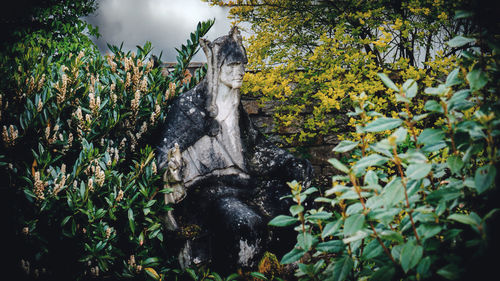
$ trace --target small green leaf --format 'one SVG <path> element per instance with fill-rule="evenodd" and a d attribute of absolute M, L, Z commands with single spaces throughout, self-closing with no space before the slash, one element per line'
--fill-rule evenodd
<path fill-rule="evenodd" d="M 423 247 L 418 245 L 416 245 L 414 241 L 410 241 L 405 244 L 401 250 L 400 257 L 400 259 L 401 265 L 406 274 L 410 269 L 411 269 L 416 266 L 422 257 L 423 253 Z"/>
<path fill-rule="evenodd" d="M 328 160 L 330 164 L 331 164 L 337 169 L 345 173 L 349 173 L 349 169 L 337 159 L 336 158 L 332 158 Z"/>
<path fill-rule="evenodd" d="M 443 113 L 444 113 L 442 106 L 436 101 L 434 100 L 429 100 L 425 103 L 424 108 L 425 110 L 434 112 Z"/>
<path fill-rule="evenodd" d="M 447 279 L 451 280 L 455 280 L 459 278 L 461 270 L 454 264 L 449 264 L 445 266 L 437 271 L 436 273 Z"/>
<path fill-rule="evenodd" d="M 425 278 L 428 274 L 430 267 L 431 263 L 431 259 L 428 255 L 427 257 L 423 258 L 419 263 L 416 270 L 419 275 L 424 277 Z"/>
<path fill-rule="evenodd" d="M 321 220 L 326 220 L 332 217 L 332 213 L 327 212 L 323 211 L 313 214 L 307 215 L 306 214 L 305 219 L 312 221 Z"/>
<path fill-rule="evenodd" d="M 453 214 L 449 216 L 448 216 L 447 220 L 448 219 L 454 220 L 461 223 L 470 225 L 474 226 L 479 224 L 472 216 L 463 214 Z"/>
<path fill-rule="evenodd" d="M 132 209 L 131 210 L 129 207 L 128 212 L 129 225 L 132 232 L 133 234 L 135 231 L 134 215 Z"/>
<path fill-rule="evenodd" d="M 488 164 L 476 170 L 474 178 L 475 186 L 478 193 L 480 194 L 487 190 L 494 183 L 496 175 L 496 169 L 494 165 Z"/>
<path fill-rule="evenodd" d="M 397 92 L 399 92 L 399 89 L 386 74 L 382 73 L 378 73 L 377 75 L 381 78 L 382 82 L 389 88 Z"/>
<path fill-rule="evenodd" d="M 259 280 L 268 280 L 268 278 L 263 274 L 259 272 L 252 272 L 249 274 L 253 277 L 258 279 Z"/>
<path fill-rule="evenodd" d="M 327 223 L 323 229 L 323 231 L 321 237 L 324 238 L 335 234 L 341 226 L 342 220 L 338 220 L 336 221 Z"/>
<path fill-rule="evenodd" d="M 365 168 L 372 166 L 379 166 L 387 162 L 388 158 L 375 153 L 369 155 L 362 158 L 354 165 L 353 170 L 359 171 Z"/>
<path fill-rule="evenodd" d="M 440 84 L 439 86 L 435 88 L 433 87 L 429 87 L 424 90 L 424 93 L 431 95 L 435 95 L 440 96 L 444 95 L 449 89 L 449 87 L 446 87 L 444 84 Z"/>
<path fill-rule="evenodd" d="M 384 201 L 385 205 L 387 208 L 392 206 L 400 202 L 404 199 L 404 189 L 400 178 L 396 178 L 390 182 L 385 186 L 383 191 L 382 194 Z"/>
<path fill-rule="evenodd" d="M 282 227 L 292 225 L 298 222 L 298 219 L 290 216 L 282 215 L 278 215 L 278 216 L 272 219 L 268 224 L 268 225 L 273 226 Z"/>
<path fill-rule="evenodd" d="M 395 242 L 402 243 L 404 242 L 404 238 L 403 237 L 400 233 L 390 230 L 385 230 L 380 233 L 380 237 L 385 240 L 387 240 Z"/>
<path fill-rule="evenodd" d="M 335 261 L 331 278 L 327 279 L 329 280 L 336 281 L 341 281 L 346 280 L 347 277 L 352 269 L 354 265 L 354 262 L 350 256 L 343 256 L 343 257 L 336 261 Z"/>
<path fill-rule="evenodd" d="M 289 264 L 294 262 L 300 259 L 300 258 L 307 252 L 303 250 L 298 248 L 295 248 L 283 256 L 282 260 L 279 262 L 282 264 Z"/>
<path fill-rule="evenodd" d="M 395 273 L 395 268 L 392 266 L 386 266 L 382 267 L 378 270 L 374 272 L 374 273 L 369 280 L 374 281 L 381 281 L 392 280 Z"/>
<path fill-rule="evenodd" d="M 340 253 L 344 250 L 346 246 L 342 241 L 343 240 L 330 240 L 332 241 L 322 242 L 317 244 L 316 249 L 317 250 L 321 252 L 332 253 Z"/>
<path fill-rule="evenodd" d="M 447 161 L 447 164 L 452 173 L 457 174 L 461 173 L 460 172 L 460 171 L 464 165 L 464 163 L 461 158 L 455 155 L 453 155 L 449 157 Z"/>
<path fill-rule="evenodd" d="M 435 144 L 439 142 L 444 139 L 445 133 L 441 130 L 437 129 L 425 128 L 420 134 L 417 139 L 418 143 L 426 145 L 430 145 Z"/>
<path fill-rule="evenodd" d="M 448 45 L 453 48 L 460 47 L 470 43 L 472 43 L 476 41 L 476 39 L 472 38 L 468 38 L 461 36 L 457 36 L 447 42 Z"/>
<path fill-rule="evenodd" d="M 334 148 L 333 149 L 334 152 L 342 153 L 347 152 L 353 149 L 357 146 L 359 142 L 354 142 L 346 140 L 343 140 Z"/>
<path fill-rule="evenodd" d="M 300 213 L 304 211 L 304 207 L 301 205 L 295 205 L 291 206 L 289 210 L 293 217 L 294 216 L 295 216 Z"/>
<path fill-rule="evenodd" d="M 365 216 L 362 214 L 355 214 L 351 216 L 350 216 L 345 220 L 344 227 L 344 234 L 347 235 L 351 235 L 362 229 L 363 226 L 365 221 Z"/>
<path fill-rule="evenodd" d="M 448 75 L 445 83 L 446 87 L 450 87 L 462 83 L 462 80 L 458 78 L 459 70 L 459 68 L 457 68 L 455 69 L 448 74 L 450 75 Z"/>
<path fill-rule="evenodd" d="M 481 89 L 487 84 L 488 80 L 488 79 L 485 72 L 484 72 L 480 69 L 474 69 L 468 73 L 466 77 L 469 83 L 471 91 L 476 91 Z"/>
<path fill-rule="evenodd" d="M 378 240 L 375 239 L 368 243 L 364 249 L 362 258 L 365 260 L 369 260 L 374 258 L 382 254 L 383 254 L 383 249 L 378 241 Z"/>
<path fill-rule="evenodd" d="M 454 19 L 457 19 L 468 18 L 474 15 L 474 13 L 470 11 L 461 10 L 457 10 L 456 12 L 455 10 L 455 14 Z"/>
<path fill-rule="evenodd" d="M 403 91 L 405 92 L 406 96 L 406 98 L 410 99 L 416 96 L 418 88 L 417 82 L 412 79 L 408 79 L 403 85 Z"/>
<path fill-rule="evenodd" d="M 379 132 L 393 129 L 401 125 L 403 121 L 401 119 L 397 118 L 391 118 L 381 117 L 367 124 L 365 128 L 364 127 L 365 131 L 370 132 Z"/>
<path fill-rule="evenodd" d="M 421 163 L 419 164 L 411 164 L 407 167 L 406 172 L 407 178 L 410 179 L 420 179 L 426 177 L 432 169 L 432 164 L 430 163 Z"/>

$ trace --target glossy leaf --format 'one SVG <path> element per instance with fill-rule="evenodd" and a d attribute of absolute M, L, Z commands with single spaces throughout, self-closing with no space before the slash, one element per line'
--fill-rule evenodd
<path fill-rule="evenodd" d="M 381 117 L 367 124 L 364 128 L 366 132 L 379 132 L 393 129 L 401 125 L 403 121 L 401 119 L 395 118 L 391 118 Z"/>
<path fill-rule="evenodd" d="M 355 214 L 351 216 L 350 216 L 345 220 L 344 227 L 344 234 L 347 235 L 351 235 L 362 229 L 363 226 L 365 221 L 365 216 L 362 214 Z"/>
<path fill-rule="evenodd" d="M 494 165 L 488 164 L 476 170 L 474 178 L 474 181 L 477 192 L 480 194 L 489 189 L 494 183 L 496 175 L 496 169 Z"/>
<path fill-rule="evenodd" d="M 357 147 L 357 146 L 359 142 L 354 142 L 346 140 L 342 140 L 333 150 L 335 152 L 342 153 L 347 152 Z"/>
<path fill-rule="evenodd" d="M 408 179 L 420 179 L 425 177 L 429 174 L 432 169 L 432 164 L 430 163 L 422 163 L 418 164 L 412 164 L 407 167 L 406 171 L 406 175 Z"/>
<path fill-rule="evenodd" d="M 418 245 L 413 241 L 408 241 L 402 248 L 400 254 L 400 259 L 401 265 L 406 274 L 410 269 L 411 269 L 415 267 L 418 263 L 422 257 L 423 253 L 423 247 L 419 245 Z"/>
<path fill-rule="evenodd" d="M 283 215 L 279 215 L 271 220 L 268 224 L 268 225 L 273 226 L 282 227 L 286 226 L 293 225 L 298 222 L 298 219 L 290 216 Z"/>
<path fill-rule="evenodd" d="M 399 89 L 386 74 L 382 73 L 378 73 L 377 75 L 379 76 L 382 81 L 386 86 L 387 87 L 397 92 L 399 92 Z"/>

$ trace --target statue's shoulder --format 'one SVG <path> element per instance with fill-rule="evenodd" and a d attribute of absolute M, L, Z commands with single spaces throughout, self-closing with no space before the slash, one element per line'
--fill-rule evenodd
<path fill-rule="evenodd" d="M 162 135 L 162 139 L 160 147 L 164 149 L 169 149 L 173 146 L 177 142 L 182 150 L 186 149 L 207 132 L 207 126 L 208 114 L 206 109 L 207 89 L 206 82 L 203 81 L 192 89 L 176 97 L 172 104 L 170 106 L 163 126 Z"/>
<path fill-rule="evenodd" d="M 208 88 L 206 80 L 204 79 L 197 85 L 193 88 L 188 91 L 177 96 L 170 107 L 170 111 L 174 110 L 178 108 L 184 111 L 189 111 L 193 108 L 197 108 L 199 110 L 206 111 L 205 107 L 208 94 Z"/>

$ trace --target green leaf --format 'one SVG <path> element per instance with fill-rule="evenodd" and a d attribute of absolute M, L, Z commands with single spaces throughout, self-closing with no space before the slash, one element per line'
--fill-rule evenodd
<path fill-rule="evenodd" d="M 347 277 L 352 269 L 354 265 L 354 261 L 348 256 L 343 256 L 343 257 L 336 261 L 333 268 L 332 276 L 327 280 L 336 281 L 341 281 L 346 280 Z"/>
<path fill-rule="evenodd" d="M 417 142 L 421 144 L 428 145 L 436 144 L 437 143 L 444 139 L 445 134 L 442 130 L 436 129 L 427 128 L 422 131 L 418 137 Z"/>
<path fill-rule="evenodd" d="M 132 232 L 133 234 L 135 231 L 134 215 L 133 212 L 131 208 L 130 209 L 129 207 L 128 212 L 129 225 Z"/>
<path fill-rule="evenodd" d="M 464 165 L 464 163 L 461 158 L 455 155 L 453 155 L 449 157 L 447 161 L 447 164 L 452 173 L 457 174 L 461 173 L 460 172 L 460 171 Z"/>
<path fill-rule="evenodd" d="M 336 158 L 332 158 L 328 160 L 330 164 L 331 164 L 337 169 L 345 173 L 349 173 L 349 169 L 337 159 Z"/>
<path fill-rule="evenodd" d="M 354 142 L 346 140 L 342 140 L 335 148 L 334 147 L 332 151 L 336 152 L 341 153 L 347 152 L 357 147 L 357 146 L 359 142 Z"/>
<path fill-rule="evenodd" d="M 392 135 L 392 136 L 396 137 L 396 143 L 399 144 L 403 143 L 406 140 L 407 136 L 407 129 L 403 127 L 399 127 Z"/>
<path fill-rule="evenodd" d="M 340 253 L 344 250 L 346 245 L 341 241 L 343 240 L 330 240 L 332 241 L 322 242 L 317 244 L 316 249 L 317 250 L 321 252 L 332 253 Z"/>
<path fill-rule="evenodd" d="M 440 233 L 442 229 L 442 227 L 438 225 L 421 224 L 421 225 L 417 227 L 417 232 L 419 235 L 421 239 L 432 237 Z"/>
<path fill-rule="evenodd" d="M 369 260 L 374 258 L 382 254 L 383 254 L 383 249 L 378 241 L 379 240 L 374 239 L 369 243 L 368 243 L 364 249 L 362 258 L 365 260 Z"/>
<path fill-rule="evenodd" d="M 410 99 L 416 96 L 418 88 L 417 82 L 412 79 L 408 79 L 403 85 L 403 91 L 405 92 L 406 96 L 406 98 Z"/>
<path fill-rule="evenodd" d="M 347 235 L 351 235 L 362 229 L 363 226 L 365 221 L 365 216 L 362 214 L 355 214 L 351 216 L 350 216 L 345 220 L 344 227 L 344 234 Z"/>
<path fill-rule="evenodd" d="M 330 222 L 324 226 L 323 231 L 321 237 L 324 238 L 335 234 L 338 230 L 342 222 L 342 220 L 336 220 L 338 221 Z"/>
<path fill-rule="evenodd" d="M 461 223 L 466 224 L 473 226 L 475 226 L 479 225 L 480 222 L 479 222 L 470 215 L 460 214 L 453 214 L 449 216 L 448 216 L 447 220 L 448 219 L 454 220 Z"/>
<path fill-rule="evenodd" d="M 425 103 L 424 108 L 425 110 L 434 112 L 443 113 L 444 113 L 442 106 L 436 101 L 434 100 L 429 100 Z"/>
<path fill-rule="evenodd" d="M 432 164 L 430 163 L 422 163 L 418 164 L 411 164 L 407 167 L 406 172 L 407 178 L 410 179 L 418 179 L 425 178 L 429 173 L 432 169 Z"/>
<path fill-rule="evenodd" d="M 365 168 L 372 166 L 379 166 L 387 162 L 388 158 L 375 153 L 369 155 L 362 158 L 357 162 L 356 163 L 353 168 L 354 170 L 359 171 Z"/>
<path fill-rule="evenodd" d="M 487 84 L 488 80 L 488 79 L 485 72 L 484 72 L 480 69 L 474 69 L 467 74 L 466 78 L 469 83 L 471 91 L 476 91 L 481 89 Z"/>
<path fill-rule="evenodd" d="M 292 225 L 298 222 L 298 219 L 290 216 L 282 215 L 278 215 L 278 216 L 272 219 L 268 224 L 268 225 L 273 226 L 282 227 Z"/>
<path fill-rule="evenodd" d="M 487 190 L 494 183 L 496 175 L 496 169 L 494 165 L 488 164 L 476 170 L 474 178 L 475 186 L 478 193 L 480 194 Z"/>
<path fill-rule="evenodd" d="M 306 214 L 305 219 L 313 221 L 318 220 L 326 220 L 332 217 L 332 213 L 327 212 L 323 211 L 313 214 L 307 215 Z"/>
<path fill-rule="evenodd" d="M 404 189 L 400 178 L 396 178 L 390 182 L 385 186 L 383 191 L 382 194 L 386 208 L 388 208 L 400 202 L 404 199 Z"/>
<path fill-rule="evenodd" d="M 451 71 L 447 77 L 445 84 L 446 87 L 450 87 L 462 83 L 462 80 L 458 78 L 459 70 L 459 68 L 457 68 L 452 71 Z"/>
<path fill-rule="evenodd" d="M 382 82 L 389 88 L 397 92 L 399 92 L 399 89 L 386 74 L 382 73 L 378 73 L 377 75 L 381 78 Z"/>
<path fill-rule="evenodd" d="M 313 244 L 314 239 L 315 240 L 311 234 L 307 232 L 302 232 L 304 233 L 299 233 L 297 236 L 297 245 L 302 248 L 302 249 L 307 251 L 310 250 Z"/>
<path fill-rule="evenodd" d="M 445 266 L 437 271 L 436 273 L 447 279 L 452 280 L 458 279 L 460 275 L 461 270 L 454 264 L 449 264 Z"/>
<path fill-rule="evenodd" d="M 470 11 L 461 10 L 457 10 L 456 12 L 455 10 L 455 14 L 454 19 L 457 19 L 468 18 L 474 15 L 474 13 Z"/>
<path fill-rule="evenodd" d="M 423 258 L 419 263 L 416 270 L 419 275 L 425 278 L 428 274 L 430 267 L 431 263 L 431 259 L 428 255 L 427 257 Z"/>
<path fill-rule="evenodd" d="M 395 242 L 402 243 L 404 242 L 404 238 L 403 237 L 400 233 L 390 230 L 385 230 L 380 233 L 380 237 L 385 240 L 387 240 Z"/>
<path fill-rule="evenodd" d="M 400 257 L 400 259 L 401 265 L 406 274 L 410 269 L 411 269 L 416 266 L 422 257 L 423 253 L 423 247 L 419 245 L 416 245 L 414 241 L 410 241 L 405 244 L 401 250 Z"/>
<path fill-rule="evenodd" d="M 289 264 L 294 262 L 300 259 L 300 258 L 307 252 L 303 250 L 298 248 L 295 248 L 283 256 L 282 260 L 279 262 L 282 264 Z"/>
<path fill-rule="evenodd" d="M 450 89 L 443 84 L 440 84 L 439 86 L 435 88 L 433 87 L 429 87 L 424 90 L 425 93 L 427 94 L 441 96 L 445 94 L 445 93 Z"/>
<path fill-rule="evenodd" d="M 472 38 L 468 38 L 461 36 L 457 36 L 447 42 L 448 45 L 453 48 L 460 47 L 470 43 L 472 43 L 476 41 L 476 39 Z"/>
<path fill-rule="evenodd" d="M 393 129 L 401 125 L 403 121 L 401 119 L 397 118 L 391 118 L 381 117 L 367 124 L 365 128 L 364 127 L 365 131 L 370 132 L 379 132 Z"/>
<path fill-rule="evenodd" d="M 289 210 L 293 217 L 294 216 L 295 216 L 300 213 L 304 211 L 304 207 L 301 205 L 295 205 L 291 206 Z"/>
<path fill-rule="evenodd" d="M 251 276 L 260 280 L 268 280 L 268 278 L 263 274 L 259 272 L 251 272 L 250 274 Z"/>
<path fill-rule="evenodd" d="M 392 280 L 395 273 L 395 268 L 392 266 L 383 266 L 373 274 L 369 280 L 374 281 L 381 281 Z"/>

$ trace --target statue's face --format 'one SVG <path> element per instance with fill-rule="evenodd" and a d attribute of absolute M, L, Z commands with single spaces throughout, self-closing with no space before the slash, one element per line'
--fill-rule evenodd
<path fill-rule="evenodd" d="M 220 82 L 232 89 L 237 89 L 241 88 L 245 71 L 244 68 L 244 64 L 241 62 L 232 62 L 227 64 L 225 63 L 222 65 L 220 73 Z"/>

